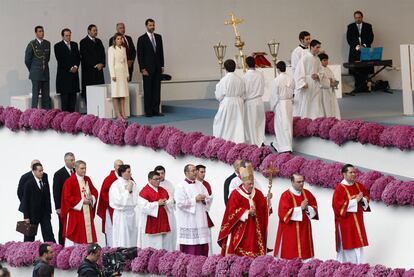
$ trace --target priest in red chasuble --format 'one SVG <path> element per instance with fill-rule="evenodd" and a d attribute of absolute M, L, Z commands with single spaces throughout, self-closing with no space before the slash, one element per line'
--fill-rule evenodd
<path fill-rule="evenodd" d="M 270 192 L 267 199 L 260 190 L 254 187 L 253 167 L 249 165 L 246 167 L 241 167 L 240 172 L 242 184 L 233 191 L 228 201 L 222 223 L 218 239 L 218 243 L 222 249 L 221 253 L 224 257 L 227 254 L 234 254 L 240 256 L 258 257 L 256 256 L 266 255 L 267 251 L 266 243 L 267 241 L 267 230 L 269 207 L 268 203 L 272 196 Z"/>
<path fill-rule="evenodd" d="M 86 163 L 80 160 L 75 162 L 75 173 L 65 181 L 63 188 L 61 204 L 61 214 L 63 225 L 63 236 L 65 240 L 65 247 L 71 246 L 75 244 L 80 244 L 93 243 L 97 241 L 94 223 L 95 206 L 98 198 L 98 192 L 93 185 L 91 179 L 86 175 Z"/>
<path fill-rule="evenodd" d="M 97 214 L 102 220 L 102 231 L 105 235 L 106 241 L 106 247 L 113 247 L 113 215 L 114 209 L 109 206 L 109 190 L 112 185 L 119 177 L 117 173 L 120 166 L 123 165 L 123 161 L 118 159 L 114 163 L 114 170 L 111 170 L 110 174 L 104 179 L 100 192 L 99 197 L 97 208 Z"/>
<path fill-rule="evenodd" d="M 332 204 L 335 216 L 335 230 L 337 259 L 341 262 L 349 262 L 357 264 L 364 262 L 363 253 L 363 247 L 368 246 L 368 241 L 365 229 L 363 212 L 370 212 L 369 203 L 370 199 L 368 191 L 363 184 L 356 182 L 356 170 L 354 166 L 350 164 L 345 164 L 342 169 L 342 174 L 344 178 L 336 187 L 333 196 Z"/>
<path fill-rule="evenodd" d="M 317 201 L 310 191 L 304 189 L 304 177 L 299 174 L 294 174 L 291 178 L 291 187 L 283 193 L 280 198 L 278 211 L 279 221 L 275 247 L 274 250 L 274 256 L 285 259 L 293 259 L 297 258 L 306 260 L 312 258 L 314 254 L 313 240 L 312 236 L 311 219 L 318 220 L 318 214 Z"/>

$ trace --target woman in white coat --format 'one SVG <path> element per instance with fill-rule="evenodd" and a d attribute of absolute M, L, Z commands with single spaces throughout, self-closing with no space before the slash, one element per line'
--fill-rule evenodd
<path fill-rule="evenodd" d="M 111 94 L 115 115 L 120 119 L 125 117 L 125 108 L 126 98 L 129 94 L 128 83 L 130 77 L 129 75 L 127 59 L 126 48 L 122 46 L 124 38 L 122 34 L 118 33 L 114 35 L 113 45 L 108 48 L 108 64 L 111 80 Z"/>

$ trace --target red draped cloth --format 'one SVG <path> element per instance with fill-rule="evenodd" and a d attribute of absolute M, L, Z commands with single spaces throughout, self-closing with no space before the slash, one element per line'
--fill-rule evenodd
<path fill-rule="evenodd" d="M 295 195 L 289 190 L 285 191 L 280 198 L 278 212 L 279 222 L 275 246 L 274 255 L 278 256 L 280 253 L 280 257 L 284 259 L 295 259 L 293 258 L 307 259 L 312 258 L 314 254 L 313 240 L 312 235 L 311 222 L 305 211 L 302 209 L 302 221 L 292 221 L 291 218 L 294 208 L 301 206 L 302 201 L 307 199 L 309 204 L 314 210 L 317 213 L 313 219 L 318 219 L 318 214 L 317 203 L 315 198 L 310 191 L 303 189 L 303 190 L 300 196 Z"/>
<path fill-rule="evenodd" d="M 364 210 L 362 206 L 362 199 L 358 204 L 357 213 L 347 212 L 348 206 L 350 200 L 356 198 L 359 193 L 362 192 L 365 198 L 369 201 L 369 194 L 365 186 L 360 183 L 355 182 L 353 185 L 349 186 L 338 183 L 334 192 L 332 204 L 335 216 L 336 251 L 339 252 L 339 242 L 340 244 L 339 230 L 341 235 L 342 249 L 347 250 L 368 246 L 368 241 L 364 224 L 363 214 Z M 369 205 L 366 211 L 370 211 Z"/>
<path fill-rule="evenodd" d="M 202 183 L 207 190 L 210 197 L 212 194 L 212 192 L 211 185 L 206 181 L 204 179 Z M 214 224 L 210 217 L 208 212 L 205 213 L 207 214 L 208 226 L 209 228 L 214 227 Z"/>
<path fill-rule="evenodd" d="M 67 238 L 75 243 L 82 244 L 91 243 L 87 241 L 87 233 L 83 208 L 79 211 L 73 209 L 82 200 L 79 182 L 78 182 L 76 174 L 72 174 L 65 182 L 63 188 L 61 204 L 61 217 L 63 224 L 63 237 Z M 97 241 L 94 221 L 95 207 L 94 209 L 90 204 L 89 211 L 91 227 L 92 242 L 96 242 Z M 85 175 L 84 180 L 88 185 L 91 195 L 98 199 L 98 192 L 92 183 L 91 179 Z"/>
<path fill-rule="evenodd" d="M 147 216 L 146 226 L 145 231 L 146 234 L 160 234 L 170 232 L 170 227 L 168 219 L 168 214 L 167 214 L 165 206 L 158 206 L 158 213 L 157 217 Z M 153 202 L 157 201 L 161 199 L 169 199 L 168 191 L 161 187 L 158 187 L 158 192 L 156 191 L 147 184 L 139 193 L 140 197 L 144 198 L 149 202 Z"/>
<path fill-rule="evenodd" d="M 109 213 L 112 222 L 114 209 L 109 206 L 109 190 L 111 186 L 117 179 L 117 175 L 116 175 L 114 170 L 112 170 L 108 176 L 104 179 L 100 192 L 99 199 L 97 207 L 97 214 L 102 220 L 102 232 L 105 233 L 106 214 L 106 210 L 109 209 Z"/>
<path fill-rule="evenodd" d="M 267 198 L 265 198 L 261 191 L 255 188 L 251 193 L 247 193 L 241 184 L 231 195 L 227 204 L 220 231 L 218 239 L 218 243 L 222 249 L 221 253 L 223 256 L 227 254 L 234 254 L 240 256 L 246 256 L 255 257 L 263 255 L 266 255 L 267 249 L 266 245 L 267 237 L 268 211 Z M 248 212 L 251 206 L 252 203 L 256 208 L 256 216 L 253 217 L 249 215 L 245 221 L 240 220 L 246 211 Z M 226 246 L 229 239 L 229 247 Z"/>

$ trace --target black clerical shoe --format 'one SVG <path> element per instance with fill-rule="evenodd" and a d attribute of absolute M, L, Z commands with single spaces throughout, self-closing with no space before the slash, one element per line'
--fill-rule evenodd
<path fill-rule="evenodd" d="M 276 152 L 278 152 L 276 148 L 273 146 L 273 142 L 271 142 L 270 145 L 272 149 Z"/>
<path fill-rule="evenodd" d="M 154 116 L 164 116 L 164 114 L 162 113 L 158 113 L 154 114 Z"/>
<path fill-rule="evenodd" d="M 145 114 L 145 117 L 152 117 L 154 115 L 149 114 Z"/>

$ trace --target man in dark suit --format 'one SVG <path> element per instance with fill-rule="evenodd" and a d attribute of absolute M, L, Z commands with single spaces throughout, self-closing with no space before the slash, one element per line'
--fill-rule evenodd
<path fill-rule="evenodd" d="M 132 79 L 134 66 L 133 66 L 135 58 L 136 58 L 136 50 L 133 41 L 131 37 L 127 35 L 125 35 L 125 24 L 123 23 L 117 23 L 116 28 L 116 32 L 122 35 L 123 35 L 123 37 L 122 46 L 125 47 L 127 55 L 127 59 L 129 74 L 130 78 L 129 79 L 130 82 Z M 112 46 L 114 37 L 111 37 L 109 41 L 109 46 Z"/>
<path fill-rule="evenodd" d="M 61 97 L 61 105 L 62 111 L 75 112 L 76 102 L 76 94 L 80 91 L 79 84 L 79 76 L 78 72 L 80 63 L 80 54 L 77 43 L 71 41 L 71 29 L 66 28 L 61 31 L 62 41 L 55 44 L 54 46 L 54 50 L 57 62 L 56 91 Z"/>
<path fill-rule="evenodd" d="M 55 242 L 54 236 L 51 224 L 51 204 L 49 184 L 48 181 L 43 172 L 43 166 L 39 163 L 34 163 L 32 169 L 32 177 L 28 179 L 24 187 L 24 192 L 19 211 L 20 209 L 24 215 L 24 219 L 27 223 L 36 224 L 40 224 L 42 233 L 43 240 L 46 242 Z M 34 241 L 36 237 L 29 237 L 25 236 L 24 241 Z"/>
<path fill-rule="evenodd" d="M 233 165 L 235 172 L 227 178 L 226 179 L 224 183 L 224 200 L 226 206 L 228 201 L 229 195 L 229 190 L 230 184 L 233 179 L 239 175 L 239 170 L 242 160 L 236 160 L 233 164 Z"/>
<path fill-rule="evenodd" d="M 155 22 L 152 18 L 145 21 L 147 32 L 138 38 L 137 47 L 137 54 L 140 71 L 143 76 L 144 104 L 145 116 L 149 117 L 153 116 L 164 116 L 160 111 L 160 101 L 161 77 L 164 70 L 164 59 L 162 38 L 161 35 L 154 33 L 155 29 Z"/>
<path fill-rule="evenodd" d="M 42 26 L 36 26 L 35 29 L 36 38 L 34 40 L 30 41 L 26 48 L 25 53 L 25 64 L 29 72 L 29 78 L 32 82 L 32 108 L 38 108 L 38 99 L 41 90 L 42 100 L 41 107 L 44 109 L 51 109 L 50 93 L 49 72 L 49 68 L 48 64 L 50 59 L 50 42 L 44 39 L 44 30 Z"/>
<path fill-rule="evenodd" d="M 30 171 L 23 174 L 19 180 L 17 192 L 17 195 L 20 202 L 22 201 L 24 190 L 24 186 L 27 181 L 33 176 L 32 169 L 33 165 L 36 163 L 40 163 L 40 161 L 36 159 L 33 159 L 30 166 Z M 45 172 L 44 174 L 46 177 L 47 179 L 47 175 Z M 19 211 L 21 211 L 20 208 Z"/>
<path fill-rule="evenodd" d="M 80 41 L 80 47 L 81 61 L 82 71 L 81 69 L 82 77 L 82 92 L 81 94 L 86 103 L 86 86 L 90 85 L 105 84 L 103 69 L 106 63 L 106 59 L 105 50 L 102 43 L 100 39 L 97 38 L 98 31 L 96 25 L 92 24 L 88 26 L 88 34 L 85 38 Z"/>
<path fill-rule="evenodd" d="M 59 222 L 59 229 L 58 240 L 60 245 L 64 246 L 63 227 L 60 216 L 61 212 L 61 198 L 64 182 L 74 173 L 75 161 L 75 157 L 73 153 L 69 152 L 64 155 L 64 162 L 65 164 L 62 168 L 55 172 L 53 179 L 53 194 L 56 212 L 58 216 Z"/>
<path fill-rule="evenodd" d="M 354 16 L 355 22 L 348 25 L 347 32 L 347 41 L 350 47 L 349 53 L 349 57 L 348 61 L 351 62 L 359 61 L 361 53 L 361 48 L 367 47 L 371 47 L 374 37 L 372 25 L 363 21 L 363 13 L 360 11 L 355 11 Z M 355 80 L 355 89 L 350 93 L 352 94 L 360 92 L 368 91 L 367 83 L 368 75 L 373 72 L 373 68 L 362 68 L 360 69 L 355 69 L 349 70 L 349 73 L 354 76 Z"/>

